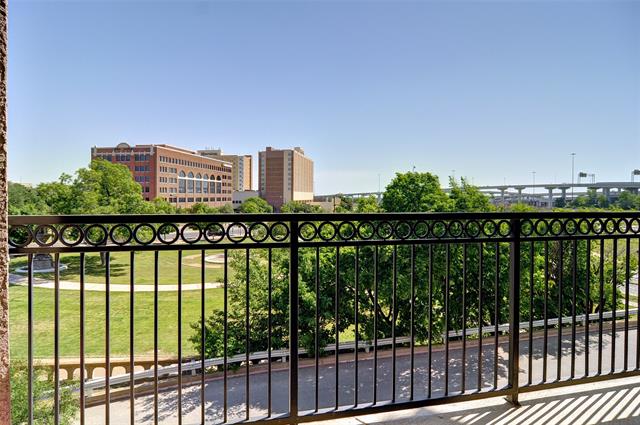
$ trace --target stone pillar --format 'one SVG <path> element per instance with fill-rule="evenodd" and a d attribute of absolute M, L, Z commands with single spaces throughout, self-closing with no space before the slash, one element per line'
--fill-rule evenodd
<path fill-rule="evenodd" d="M 7 50 L 7 6 L 8 0 L 0 0 L 0 135 L 0 425 L 11 425 L 11 412 L 9 357 L 9 319 L 8 252 L 8 198 L 7 175 Z"/>

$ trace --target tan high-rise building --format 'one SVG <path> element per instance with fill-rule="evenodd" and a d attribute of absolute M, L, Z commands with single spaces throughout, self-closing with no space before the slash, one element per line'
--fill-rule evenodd
<path fill-rule="evenodd" d="M 313 201 L 313 161 L 305 155 L 303 149 L 299 147 L 291 149 L 275 149 L 268 146 L 265 151 L 259 152 L 259 190 L 261 197 L 277 209 L 289 201 L 297 201 L 308 202 Z"/>
<path fill-rule="evenodd" d="M 232 189 L 235 191 L 248 191 L 252 190 L 252 155 L 235 155 L 223 154 L 222 149 L 207 149 L 205 150 L 199 150 L 198 154 L 207 157 L 219 159 L 228 162 L 232 164 Z"/>

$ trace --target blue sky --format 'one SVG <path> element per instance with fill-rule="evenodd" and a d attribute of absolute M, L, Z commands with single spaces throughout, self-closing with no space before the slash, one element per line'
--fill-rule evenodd
<path fill-rule="evenodd" d="M 315 191 L 321 193 L 377 190 L 379 174 L 383 185 L 397 172 L 415 169 L 437 173 L 445 183 L 448 175 L 467 176 L 476 184 L 529 183 L 535 169 L 537 182 L 570 181 L 571 152 L 576 152 L 576 171 L 594 172 L 599 180 L 629 180 L 631 168 L 640 168 L 640 1 L 340 1 L 70 2 L 13 0 L 10 8 L 9 95 L 9 172 L 11 180 L 35 183 L 50 180 L 87 164 L 92 145 L 111 145 L 124 140 L 130 143 L 167 143 L 189 148 L 220 147 L 230 153 L 255 153 L 268 145 L 279 147 L 302 146 L 315 162 Z"/>

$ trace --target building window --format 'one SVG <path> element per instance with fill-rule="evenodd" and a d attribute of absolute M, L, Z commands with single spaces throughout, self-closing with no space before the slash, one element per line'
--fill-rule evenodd
<path fill-rule="evenodd" d="M 200 173 L 199 173 L 196 175 L 195 188 L 196 193 L 202 193 L 202 177 Z"/>
<path fill-rule="evenodd" d="M 219 176 L 217 176 L 216 191 L 216 193 L 222 193 L 222 186 L 221 177 Z"/>
<path fill-rule="evenodd" d="M 209 182 L 209 178 L 208 174 L 204 174 L 203 181 L 204 179 L 203 186 L 203 193 L 205 193 L 205 194 L 209 192 L 208 187 L 209 187 L 208 180 Z"/>
<path fill-rule="evenodd" d="M 188 176 L 187 185 L 187 192 L 190 193 L 194 193 L 194 179 L 193 181 L 194 176 L 192 172 L 189 172 Z"/>
<path fill-rule="evenodd" d="M 179 192 L 182 193 L 186 193 L 186 184 L 185 175 L 184 171 L 181 171 L 179 175 Z"/>
<path fill-rule="evenodd" d="M 214 194 L 215 193 L 215 177 L 212 175 L 210 178 L 210 193 Z"/>

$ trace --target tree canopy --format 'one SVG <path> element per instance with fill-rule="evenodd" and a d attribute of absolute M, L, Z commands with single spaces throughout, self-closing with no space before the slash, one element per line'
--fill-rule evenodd
<path fill-rule="evenodd" d="M 244 213 L 273 213 L 273 207 L 265 200 L 261 198 L 257 197 L 252 197 L 247 199 L 241 204 L 239 208 L 239 212 Z"/>
<path fill-rule="evenodd" d="M 320 206 L 311 204 L 305 203 L 301 201 L 289 201 L 281 206 L 281 212 L 286 213 L 319 213 L 324 212 Z"/>

